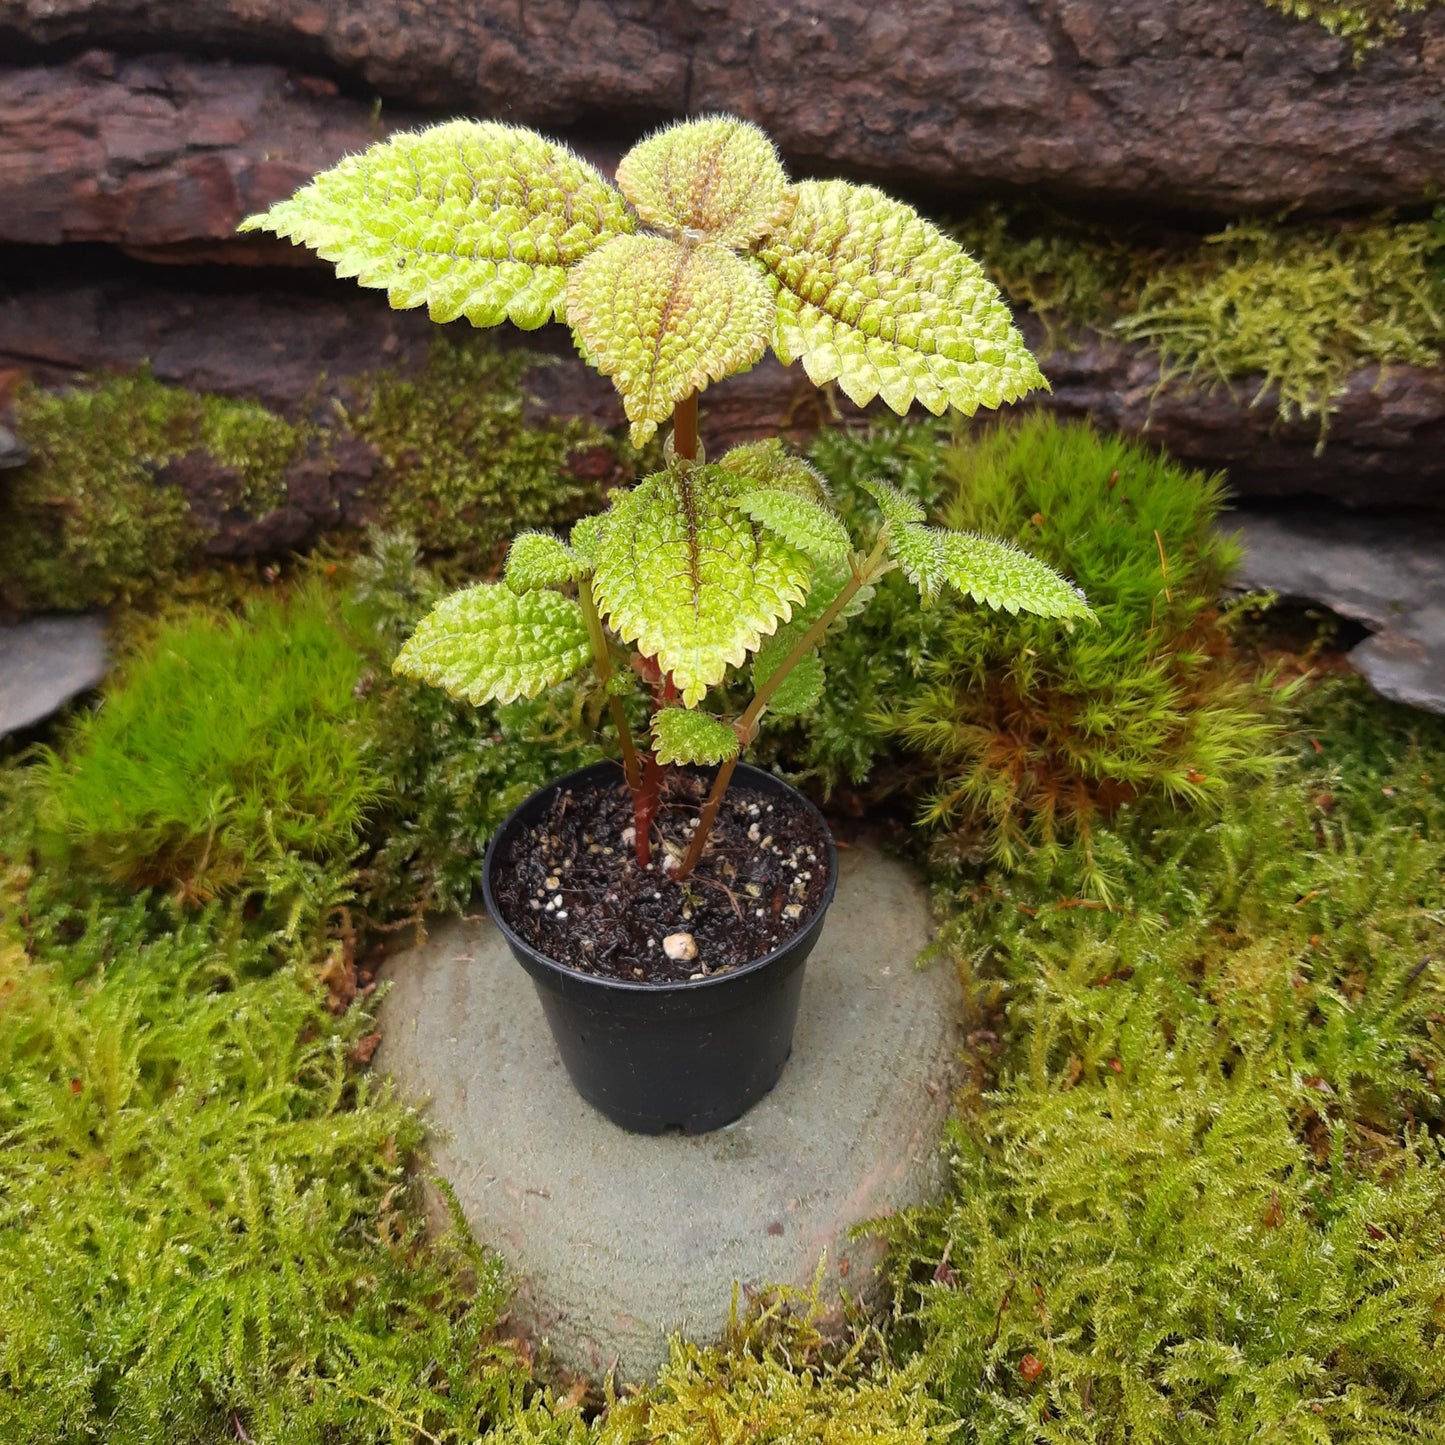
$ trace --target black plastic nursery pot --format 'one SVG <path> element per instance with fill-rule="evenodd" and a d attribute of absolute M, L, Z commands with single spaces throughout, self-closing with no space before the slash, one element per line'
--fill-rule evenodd
<path fill-rule="evenodd" d="M 558 793 L 617 781 L 618 764 L 604 761 L 564 776 L 535 793 L 512 812 L 492 839 L 484 860 L 483 889 L 487 910 L 507 940 L 515 958 L 530 974 L 569 1076 L 581 1096 L 619 1126 L 634 1132 L 659 1133 L 673 1128 L 700 1134 L 733 1122 L 774 1087 L 790 1054 L 806 963 L 837 885 L 837 853 L 829 830 L 814 806 L 780 779 L 746 764 L 737 765 L 733 781 L 772 796 L 785 796 L 814 816 L 826 840 L 827 882 L 822 900 L 787 943 L 743 966 L 705 978 L 669 983 L 639 983 L 587 974 L 547 957 L 519 936 L 502 915 L 493 892 L 497 859 L 512 837 L 545 817 Z"/>

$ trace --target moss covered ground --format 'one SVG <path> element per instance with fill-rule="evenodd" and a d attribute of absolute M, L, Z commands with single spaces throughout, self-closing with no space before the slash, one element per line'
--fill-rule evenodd
<path fill-rule="evenodd" d="M 657 1381 L 623 1397 L 559 1376 L 507 1329 L 508 1280 L 453 1222 L 427 1220 L 424 1121 L 369 1071 L 377 948 L 423 909 L 467 904 L 484 842 L 516 797 L 600 747 L 601 700 L 582 687 L 538 703 L 470 711 L 389 676 L 388 657 L 442 584 L 408 536 L 383 532 L 350 561 L 321 557 L 239 596 L 129 614 L 125 661 L 103 704 L 0 766 L 0 1439 L 19 1442 L 518 1442 L 1349 1441 L 1445 1440 L 1445 971 L 1445 722 L 1390 706 L 1330 674 L 1291 683 L 1214 594 L 1232 555 L 1210 530 L 1219 487 L 1114 439 L 1043 423 L 963 438 L 930 425 L 824 437 L 813 453 L 852 508 L 859 476 L 886 474 L 950 522 L 1006 531 L 1085 581 L 1102 623 L 1085 638 L 941 607 L 919 616 L 884 588 L 857 630 L 829 648 L 830 704 L 766 735 L 773 762 L 885 822 L 933 880 L 941 927 L 935 965 L 959 968 L 968 1001 L 969 1073 L 947 1141 L 954 1182 L 939 1203 L 879 1224 L 890 1242 L 887 1305 L 824 1337 L 807 1298 L 774 1298 L 716 1349 L 681 1342 Z"/>

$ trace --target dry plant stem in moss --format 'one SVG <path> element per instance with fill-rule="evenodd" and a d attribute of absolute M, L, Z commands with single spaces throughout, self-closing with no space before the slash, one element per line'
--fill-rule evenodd
<path fill-rule="evenodd" d="M 504 582 L 474 585 L 445 599 L 415 628 L 394 667 L 475 704 L 535 696 L 591 665 L 617 728 L 634 809 L 637 861 L 648 863 L 665 771 L 679 764 L 721 768 L 687 851 L 666 842 L 666 866 L 685 878 L 703 854 L 720 799 L 763 713 L 805 713 L 823 694 L 819 643 L 867 602 L 876 579 L 897 566 L 915 583 L 926 606 L 948 585 L 987 605 L 1067 620 L 1092 616 L 1076 587 L 1009 544 L 929 526 L 922 508 L 884 481 L 868 485 L 882 518 L 876 536 L 859 548 L 814 469 L 773 440 L 742 446 L 709 463 L 698 443 L 698 395 L 712 382 L 749 369 L 771 347 L 785 364 L 799 360 L 815 385 L 834 381 L 859 406 L 880 396 L 900 415 L 916 400 L 935 413 L 995 408 L 1045 383 L 998 293 L 972 257 L 913 210 L 871 187 L 836 181 L 790 183 L 768 138 L 756 127 L 724 116 L 675 125 L 643 140 L 619 163 L 615 185 L 567 149 L 523 128 L 462 120 L 394 137 L 324 173 L 289 200 L 246 222 L 311 246 L 363 285 L 386 289 L 394 307 L 427 306 L 435 321 L 569 325 L 582 357 L 616 384 L 637 446 L 672 422 L 665 465 L 560 536 L 525 531 L 511 543 Z M 737 719 L 704 708 L 709 692 L 749 668 L 754 698 Z M 650 692 L 650 748 L 632 742 L 621 695 L 640 681 Z M 613 668 L 613 645 L 629 664 Z"/>

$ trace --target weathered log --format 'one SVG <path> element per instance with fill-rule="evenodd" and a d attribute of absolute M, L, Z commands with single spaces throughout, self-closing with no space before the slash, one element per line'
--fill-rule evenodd
<path fill-rule="evenodd" d="M 1260 394 L 1260 377 L 1246 377 L 1214 386 L 1191 385 L 1176 379 L 1161 388 L 1158 358 L 1145 345 L 1124 342 L 1084 329 L 1052 335 L 1034 317 L 1024 315 L 1020 325 L 1040 358 L 1053 390 L 1043 403 L 1060 416 L 1091 419 L 1103 429 L 1136 436 L 1201 469 L 1226 471 L 1233 491 L 1243 497 L 1313 496 L 1330 498 L 1351 506 L 1420 506 L 1445 509 L 1445 371 L 1406 365 L 1361 367 L 1351 375 L 1322 433 L 1320 417 L 1281 420 L 1274 393 Z"/>
<path fill-rule="evenodd" d="M 1306 212 L 1419 201 L 1445 180 L 1445 10 L 1404 17 L 1402 35 L 1353 66 L 1349 43 L 1248 0 L 919 0 L 907 7 L 838 0 L 778 4 L 773 0 L 531 0 L 525 7 L 458 0 L 0 0 L 0 54 L 53 61 L 97 45 L 262 58 L 336 79 L 350 92 L 433 113 L 474 113 L 556 129 L 623 134 L 668 118 L 723 108 L 763 123 L 795 166 L 883 179 L 894 188 L 962 190 L 1014 186 L 1051 194 L 1222 213 L 1293 208 Z M 353 130 L 364 105 L 337 97 L 327 102 Z M 13 159 L 18 147 L 2 113 L 3 150 Z M 234 118 L 245 109 L 229 91 L 219 108 Z"/>
<path fill-rule="evenodd" d="M 309 263 L 310 253 L 268 239 L 236 238 L 236 224 L 246 215 L 290 193 L 316 172 L 410 118 L 390 115 L 385 125 L 362 103 L 340 96 L 334 81 L 289 73 L 277 66 L 188 61 L 175 56 L 125 60 L 94 50 L 67 66 L 0 69 L 0 241 L 36 244 L 103 241 L 160 259 Z"/>
<path fill-rule="evenodd" d="M 204 285 L 192 272 L 171 272 L 162 286 L 145 267 L 96 282 L 50 282 L 0 288 L 0 368 L 20 368 L 44 384 L 61 385 L 81 373 L 148 363 L 160 380 L 204 391 L 254 397 L 287 414 L 324 413 L 327 395 L 346 396 L 351 379 L 382 368 L 419 372 L 438 331 L 421 312 L 393 313 L 383 299 L 309 272 L 250 291 Z M 1333 417 L 1323 452 L 1318 419 L 1280 423 L 1270 397 L 1251 407 L 1258 383 L 1208 391 L 1174 382 L 1160 390 L 1157 361 L 1145 347 L 1082 331 L 1057 336 L 1027 314 L 1020 321 L 1054 388 L 1036 404 L 1144 439 L 1201 468 L 1224 470 L 1240 496 L 1314 495 L 1360 506 L 1423 506 L 1445 510 L 1445 373 L 1406 366 L 1357 372 Z M 797 367 L 784 368 L 771 357 L 752 371 L 709 388 L 702 400 L 707 438 L 713 448 L 782 430 L 802 440 L 836 413 L 846 425 L 886 413 L 877 406 L 862 414 L 843 398 L 816 392 Z M 527 375 L 536 415 L 576 415 L 619 428 L 623 418 L 612 386 L 578 361 L 563 327 L 522 334 L 504 328 L 490 334 L 500 343 L 550 352 L 561 362 Z M 302 511 L 253 531 L 229 519 L 227 550 L 268 550 L 284 536 L 302 538 L 332 517 L 355 522 L 355 508 L 329 500 L 323 483 L 308 471 Z M 182 479 L 197 498 L 224 497 L 233 489 L 187 472 Z M 356 494 L 360 461 L 334 485 Z M 461 323 L 450 334 L 470 334 Z"/>

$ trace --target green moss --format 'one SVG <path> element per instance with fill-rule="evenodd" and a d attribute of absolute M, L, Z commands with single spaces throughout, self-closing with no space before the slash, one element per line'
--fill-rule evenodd
<path fill-rule="evenodd" d="M 524 377 L 547 359 L 444 338 L 435 343 L 426 372 L 416 380 L 381 371 L 359 382 L 351 416 L 339 412 L 321 424 L 294 424 L 255 402 L 200 394 L 158 383 L 147 371 L 118 376 L 58 394 L 27 386 L 19 399 L 19 427 L 33 453 L 32 463 L 8 477 L 0 506 L 0 601 L 20 610 L 87 607 L 146 597 L 193 569 L 206 539 L 179 488 L 157 484 L 156 475 L 167 463 L 196 450 L 239 475 L 229 504 L 257 518 L 284 502 L 287 471 L 309 446 L 324 449 L 350 429 L 376 447 L 383 461 L 369 500 L 381 523 L 407 530 L 461 573 L 491 566 L 501 542 L 516 530 L 571 517 L 597 498 L 601 483 L 623 473 L 635 455 L 599 428 L 580 421 L 552 422 L 527 420 Z"/>
<path fill-rule="evenodd" d="M 890 1223 L 903 1333 L 972 1440 L 1391 1441 L 1437 1438 L 1445 1424 L 1445 1163 L 1437 1141 L 1445 1115 L 1445 977 L 1434 964 L 1445 938 L 1445 725 L 1366 698 L 1355 683 L 1315 691 L 1295 716 L 1294 751 L 1273 777 L 1228 797 L 1214 825 L 1136 808 L 1096 838 L 1121 881 L 1112 909 L 1081 907 L 1076 890 L 1090 867 L 1077 851 L 1007 876 L 956 875 L 948 944 L 963 969 L 982 1039 L 997 1039 L 995 1093 L 979 1098 L 951 1140 L 955 1180 L 949 1201 Z"/>
<path fill-rule="evenodd" d="M 77 720 L 57 750 L 44 753 L 37 773 L 42 839 L 47 850 L 113 884 L 134 888 L 163 887 L 188 902 L 259 892 L 288 914 L 323 915 L 340 897 L 370 809 L 387 790 L 382 776 L 368 763 L 362 704 L 354 694 L 364 659 L 336 630 L 329 601 L 314 587 L 287 604 L 258 600 L 243 618 L 203 611 L 168 623 L 125 665 L 100 710 Z"/>
<path fill-rule="evenodd" d="M 1149 341 L 1161 355 L 1163 384 L 1175 377 L 1221 386 L 1240 376 L 1261 379 L 1250 405 L 1270 398 L 1282 417 L 1319 417 L 1322 431 L 1352 372 L 1365 364 L 1407 363 L 1429 367 L 1438 363 L 1445 338 L 1445 226 L 1422 223 L 1350 227 L 1285 229 L 1240 222 L 1207 239 L 1199 255 L 1159 269 L 1142 288 L 1132 311 L 1115 324 L 1121 336 Z"/>
<path fill-rule="evenodd" d="M 261 512 L 281 500 L 285 470 L 303 443 L 303 432 L 254 402 L 203 395 L 163 385 L 144 371 L 61 393 L 24 388 L 18 401 L 19 427 L 34 455 L 30 464 L 9 476 L 0 509 L 0 577 L 4 578 L 4 600 L 14 607 L 78 609 L 128 598 L 170 580 L 191 562 L 202 538 L 180 490 L 156 485 L 155 473 L 169 461 L 198 448 L 241 473 L 239 503 Z"/>
<path fill-rule="evenodd" d="M 369 551 L 355 559 L 350 569 L 353 592 L 346 612 L 352 635 L 372 660 L 362 686 L 368 694 L 367 766 L 389 781 L 389 795 L 371 825 L 374 847 L 360 869 L 356 885 L 367 914 L 377 919 L 411 916 L 433 907 L 465 908 L 479 884 L 486 842 L 512 809 L 549 780 L 604 756 L 596 738 L 602 699 L 580 683 L 556 689 L 535 700 L 477 708 L 452 700 L 442 690 L 391 675 L 390 663 L 403 639 L 445 590 L 431 571 L 420 565 L 416 540 L 404 534 L 373 533 Z"/>
<path fill-rule="evenodd" d="M 959 229 L 960 238 L 982 258 L 993 279 L 1016 302 L 1034 307 L 1056 332 L 1059 323 L 1078 324 L 1150 343 L 1161 359 L 1161 387 L 1184 381 L 1211 388 L 1251 379 L 1250 405 L 1269 403 L 1284 418 L 1319 417 L 1322 437 L 1331 411 L 1353 371 L 1371 364 L 1435 365 L 1445 344 L 1445 221 L 1293 224 L 1243 221 L 1198 241 L 1161 244 L 1043 213 L 987 207 Z"/>
<path fill-rule="evenodd" d="M 267 945 L 241 941 L 234 925 L 216 911 L 162 934 L 144 900 L 85 915 L 52 911 L 14 885 L 0 899 L 0 1394 L 0 1436 L 16 1445 L 167 1445 L 174 1441 L 398 1442 L 449 1429 L 470 1440 L 519 1375 L 508 1354 L 489 1341 L 505 1297 L 499 1266 L 457 1232 L 437 1246 L 424 1241 L 422 1203 L 404 1171 L 423 1133 L 418 1117 L 354 1071 L 347 1056 L 371 1025 L 364 1009 L 335 1020 L 306 968 L 277 962 Z"/>
<path fill-rule="evenodd" d="M 481 342 L 459 343 L 444 337 L 435 342 L 425 374 L 416 380 L 383 374 L 368 382 L 368 394 L 350 420 L 359 434 L 378 448 L 387 470 L 374 495 L 379 526 L 412 534 L 427 553 L 443 553 L 465 572 L 493 565 L 504 542 L 516 531 L 577 515 L 597 498 L 596 484 L 575 476 L 568 464 L 581 451 L 615 446 L 601 429 L 579 421 L 528 425 L 523 377 L 548 359 L 520 351 L 501 352 Z M 611 472 L 611 457 L 604 457 L 603 474 Z"/>
<path fill-rule="evenodd" d="M 981 849 L 1008 863 L 1082 833 L 1123 803 L 1147 795 L 1193 805 L 1214 805 L 1261 770 L 1273 736 L 1266 693 L 1235 662 L 1215 614 L 1216 599 L 1236 559 L 1236 549 L 1210 526 L 1223 501 L 1220 481 L 1188 472 L 1134 444 L 1041 416 L 948 443 L 942 430 L 877 429 L 870 438 L 824 437 L 812 453 L 851 511 L 857 481 L 887 464 L 880 452 L 897 449 L 891 478 L 925 502 L 947 526 L 1011 538 L 1077 581 L 1100 617 L 1098 626 L 1069 627 L 946 600 L 925 614 L 910 617 L 899 579 L 887 578 L 876 601 L 826 653 L 831 695 L 805 725 L 801 757 L 832 783 L 844 769 L 857 778 L 892 742 L 904 746 L 914 788 L 925 796 L 924 821 L 953 829 L 949 848 Z M 1110 881 L 1101 865 L 1089 888 L 1106 893 Z"/>
<path fill-rule="evenodd" d="M 763 1299 L 748 1320 L 733 1319 L 724 1348 L 702 1348 L 677 1340 L 655 1385 L 612 1408 L 596 1433 L 597 1445 L 643 1445 L 665 1440 L 670 1445 L 715 1445 L 720 1440 L 782 1445 L 814 1440 L 823 1445 L 869 1442 L 879 1445 L 930 1445 L 950 1439 L 956 1427 L 923 1388 L 918 1373 L 897 1370 L 877 1332 L 856 1326 L 830 1338 L 818 1329 L 821 1313 L 816 1285 L 811 1295 L 785 1290 Z"/>
<path fill-rule="evenodd" d="M 185 910 L 95 887 L 84 866 L 17 874 L 34 806 L 98 763 L 97 733 L 67 733 L 54 760 L 0 772 L 0 1036 L 0 1437 L 29 1442 L 422 1441 L 621 1445 L 652 1441 L 1224 1441 L 1424 1442 L 1445 1430 L 1445 1165 L 1436 1146 L 1445 1124 L 1445 722 L 1382 704 L 1357 682 L 1333 682 L 1289 698 L 1282 731 L 1265 731 L 1253 697 L 1233 717 L 1277 763 L 1232 762 L 1207 814 L 1159 805 L 1163 785 L 1091 825 L 1090 841 L 1020 849 L 1014 868 L 984 867 L 952 844 L 931 857 L 945 941 L 966 982 L 976 1087 L 951 1137 L 952 1185 L 942 1201 L 886 1222 L 896 1314 L 881 1335 L 859 1320 L 825 1339 L 816 1299 L 773 1301 L 716 1349 L 680 1341 L 656 1383 L 592 1413 L 534 1380 L 496 1331 L 506 1303 L 498 1265 L 458 1233 L 430 1244 L 406 1167 L 422 1136 L 418 1119 L 347 1061 L 374 1029 L 364 1006 L 335 1018 L 313 971 L 325 939 L 240 904 Z M 319 702 L 279 711 L 277 767 L 312 710 L 333 800 L 360 776 L 387 777 L 383 800 L 278 819 L 262 878 L 329 857 L 376 918 L 464 892 L 507 794 L 581 756 L 568 708 L 588 727 L 595 699 L 577 694 L 552 711 L 429 709 L 385 672 L 397 641 L 439 589 L 408 539 L 380 538 L 348 571 L 345 607 L 307 588 L 240 623 L 165 623 L 122 673 L 97 718 L 178 765 L 205 752 L 162 731 L 163 711 L 190 714 L 177 728 L 231 736 L 209 709 L 242 708 L 248 691 L 297 701 L 301 671 Z M 1212 488 L 1122 444 L 1039 422 L 960 445 L 936 425 L 824 438 L 817 453 L 851 511 L 861 475 L 883 474 L 948 517 L 1022 532 L 1121 608 L 1096 634 L 1111 645 L 1118 712 L 1087 748 L 1148 740 L 1153 708 L 1181 708 L 1183 737 L 1232 717 L 1214 692 L 1139 691 L 1129 616 L 1172 678 L 1213 675 L 1207 599 L 1232 553 L 1206 531 Z M 1070 638 L 1031 637 L 1036 659 L 1020 659 L 1019 623 L 940 607 L 904 627 L 885 587 L 859 652 L 828 656 L 846 705 L 806 728 L 772 734 L 780 760 L 867 764 L 898 748 L 892 712 L 945 682 L 960 716 L 995 704 L 967 686 L 969 647 L 995 647 L 997 672 L 1068 693 Z M 152 837 L 152 780 L 130 777 L 134 756 L 113 773 L 140 842 Z M 263 768 L 256 786 L 274 815 L 304 793 Z M 199 651 L 238 676 L 179 681 L 175 667 Z M 916 752 L 910 777 L 936 780 L 955 764 Z M 1110 907 L 1082 895 L 1101 872 L 1114 881 Z M 868 742 L 850 736 L 848 707 L 865 709 Z M 78 815 L 103 815 L 98 784 Z M 348 877 L 354 836 L 369 850 Z M 174 777 L 159 795 L 181 813 Z"/>
<path fill-rule="evenodd" d="M 1141 243 L 1126 230 L 1120 234 L 1039 209 L 1009 208 L 993 203 L 983 206 L 954 229 L 959 241 L 982 261 L 991 278 L 1013 303 L 1029 307 L 1051 326 L 1061 322 L 1102 328 L 1133 309 L 1139 292 L 1161 260 L 1161 253 Z"/>
<path fill-rule="evenodd" d="M 1314 21 L 1331 34 L 1351 40 L 1357 64 L 1367 52 L 1402 34 L 1401 19 L 1407 15 L 1424 13 L 1439 4 L 1441 0 L 1262 0 L 1269 7 L 1298 20 Z"/>

